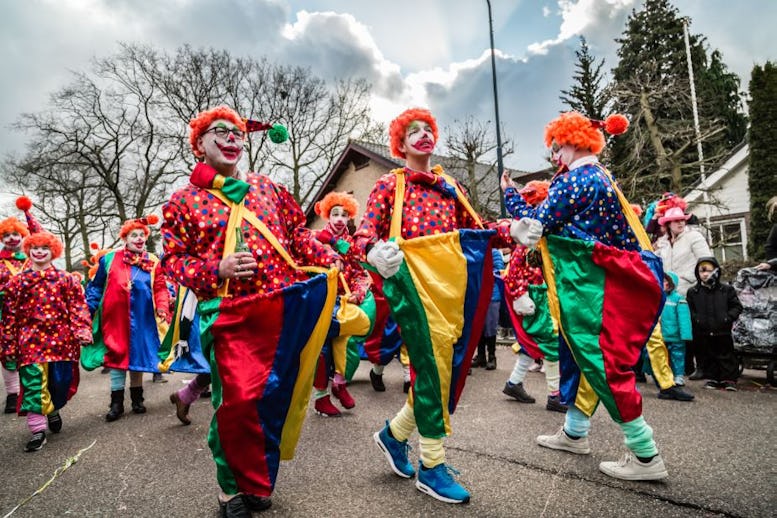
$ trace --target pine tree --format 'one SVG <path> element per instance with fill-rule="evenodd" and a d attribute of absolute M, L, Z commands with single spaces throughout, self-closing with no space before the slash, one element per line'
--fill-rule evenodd
<path fill-rule="evenodd" d="M 580 36 L 580 49 L 574 52 L 577 58 L 575 73 L 573 77 L 574 83 L 570 90 L 562 90 L 560 98 L 564 104 L 590 118 L 600 120 L 605 119 L 607 108 L 611 100 L 611 95 L 601 84 L 604 78 L 602 70 L 604 58 L 597 63 L 596 58 L 590 54 L 590 50 L 585 38 Z"/>
<path fill-rule="evenodd" d="M 777 140 L 777 68 L 777 64 L 768 61 L 763 67 L 756 65 L 753 69 L 749 86 L 750 98 L 750 117 L 749 144 L 750 148 L 748 182 L 750 197 L 749 252 L 756 258 L 764 258 L 764 244 L 771 227 L 767 217 L 766 202 L 772 197 L 777 195 L 777 184 L 775 180 L 775 171 L 777 171 L 777 156 L 774 152 L 774 144 Z"/>
<path fill-rule="evenodd" d="M 641 10 L 632 12 L 622 37 L 615 40 L 621 45 L 618 51 L 619 61 L 613 72 L 614 109 L 630 118 L 632 125 L 627 134 L 613 141 L 611 148 L 612 164 L 628 194 L 637 201 L 648 201 L 668 190 L 683 193 L 699 178 L 701 164 L 697 152 L 684 35 L 684 20 L 668 0 L 646 0 Z M 691 34 L 689 38 L 697 97 L 701 139 L 704 153 L 704 164 L 708 170 L 723 159 L 743 137 L 746 121 L 738 91 L 737 77 L 728 72 L 719 52 L 715 51 L 708 60 L 704 36 Z"/>

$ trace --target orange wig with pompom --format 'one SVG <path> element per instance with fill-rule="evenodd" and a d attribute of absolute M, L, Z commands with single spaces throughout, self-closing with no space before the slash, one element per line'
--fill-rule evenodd
<path fill-rule="evenodd" d="M 548 195 L 548 191 L 550 183 L 549 181 L 534 180 L 527 183 L 519 192 L 522 197 L 528 204 L 533 206 L 537 205 L 546 199 Z"/>
<path fill-rule="evenodd" d="M 123 241 L 127 236 L 128 234 L 137 229 L 142 229 L 147 237 L 150 235 L 150 230 L 149 225 L 155 225 L 159 220 L 158 215 L 153 214 L 136 219 L 127 220 L 121 227 L 119 236 Z"/>
<path fill-rule="evenodd" d="M 435 119 L 429 110 L 418 108 L 411 108 L 403 112 L 390 123 L 389 130 L 390 148 L 392 156 L 406 159 L 406 155 L 400 150 L 400 146 L 404 140 L 407 126 L 413 121 L 418 120 L 426 122 L 430 125 L 435 142 L 436 143 L 438 139 L 438 127 Z"/>
<path fill-rule="evenodd" d="M 19 233 L 23 237 L 29 236 L 29 232 L 25 224 L 21 222 L 21 221 L 14 217 L 8 217 L 0 222 L 0 237 L 4 236 L 3 235 L 15 232 Z"/>
<path fill-rule="evenodd" d="M 333 207 L 340 206 L 346 210 L 351 218 L 355 218 L 355 217 L 359 210 L 359 203 L 351 194 L 344 192 L 330 192 L 320 201 L 315 204 L 314 209 L 316 214 L 328 220 L 330 215 L 330 212 Z"/>
<path fill-rule="evenodd" d="M 192 150 L 195 156 L 201 157 L 202 153 L 198 149 L 198 140 L 213 122 L 220 119 L 227 120 L 235 124 L 242 131 L 246 132 L 246 124 L 244 119 L 239 116 L 237 112 L 225 105 L 223 105 L 201 112 L 189 121 L 189 125 L 191 130 L 189 138 Z"/>
<path fill-rule="evenodd" d="M 25 254 L 29 256 L 31 247 L 47 247 L 50 249 L 52 256 L 52 260 L 58 258 L 61 254 L 63 250 L 63 244 L 55 235 L 48 232 L 40 232 L 31 234 L 24 239 L 22 243 L 22 247 Z"/>
<path fill-rule="evenodd" d="M 544 140 L 547 147 L 551 147 L 554 141 L 560 146 L 571 145 L 578 149 L 590 151 L 594 154 L 599 154 L 604 147 L 605 143 L 604 133 L 600 130 L 604 129 L 609 134 L 616 135 L 624 133 L 628 127 L 628 121 L 623 115 L 617 114 L 611 115 L 604 121 L 592 120 L 578 112 L 572 111 L 563 113 L 557 118 L 550 122 L 545 128 Z"/>

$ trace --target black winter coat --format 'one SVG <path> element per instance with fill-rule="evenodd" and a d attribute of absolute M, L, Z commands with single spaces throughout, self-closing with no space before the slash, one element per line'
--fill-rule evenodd
<path fill-rule="evenodd" d="M 711 335 L 730 335 L 733 324 L 743 310 L 742 306 L 733 287 L 728 284 L 718 282 L 711 287 L 698 283 L 689 289 L 686 296 L 692 319 L 694 336 Z"/>

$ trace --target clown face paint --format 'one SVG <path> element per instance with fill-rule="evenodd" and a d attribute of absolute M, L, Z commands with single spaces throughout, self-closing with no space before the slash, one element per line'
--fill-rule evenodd
<path fill-rule="evenodd" d="M 350 214 L 348 212 L 344 207 L 340 206 L 335 206 L 331 208 L 329 216 L 329 221 L 332 227 L 340 234 L 346 231 L 348 222 L 350 218 Z"/>
<path fill-rule="evenodd" d="M 575 152 L 574 146 L 568 144 L 560 145 L 554 142 L 551 148 L 551 161 L 556 166 L 568 166 L 572 163 Z"/>
<path fill-rule="evenodd" d="M 17 251 L 20 249 L 22 241 L 22 237 L 20 233 L 16 232 L 9 232 L 2 235 L 2 243 L 5 249 L 13 251 Z"/>
<path fill-rule="evenodd" d="M 413 120 L 407 126 L 405 132 L 405 137 L 399 149 L 407 155 L 414 155 L 418 156 L 431 155 L 434 149 L 435 145 L 434 137 L 431 126 L 428 122 L 420 120 Z"/>
<path fill-rule="evenodd" d="M 214 120 L 206 131 L 202 134 L 198 140 L 199 151 L 203 153 L 205 163 L 217 170 L 221 174 L 227 176 L 235 176 L 236 168 L 243 151 L 243 137 L 238 136 L 242 133 L 232 122 L 222 119 Z"/>
<path fill-rule="evenodd" d="M 142 229 L 134 229 L 126 236 L 125 241 L 124 239 L 126 248 L 132 252 L 139 253 L 143 252 L 145 248 L 147 237 L 145 233 Z"/>
<path fill-rule="evenodd" d="M 51 250 L 48 246 L 31 246 L 29 253 L 29 258 L 35 270 L 42 270 L 48 268 L 53 258 Z"/>

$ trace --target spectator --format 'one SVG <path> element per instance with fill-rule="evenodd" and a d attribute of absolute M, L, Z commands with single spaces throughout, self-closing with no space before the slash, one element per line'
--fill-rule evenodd
<path fill-rule="evenodd" d="M 770 270 L 777 271 L 777 223 L 774 223 L 767 238 L 765 246 L 766 261 L 756 266 L 756 269 L 761 270 Z M 773 221 L 774 214 L 777 207 L 777 195 L 768 200 L 766 206 L 768 213 L 768 220 Z"/>

